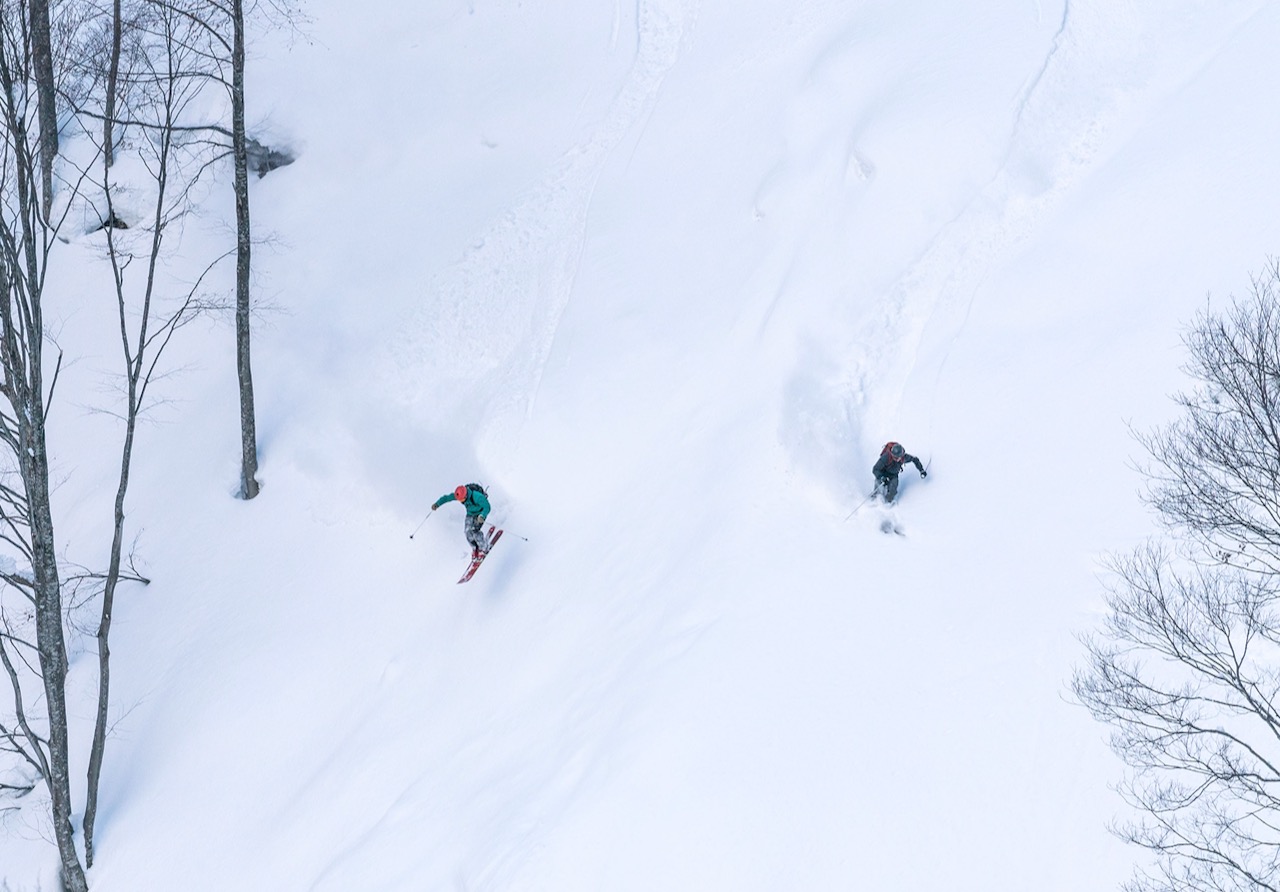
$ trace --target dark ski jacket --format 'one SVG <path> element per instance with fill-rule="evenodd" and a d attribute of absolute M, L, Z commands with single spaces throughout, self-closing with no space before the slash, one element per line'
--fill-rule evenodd
<path fill-rule="evenodd" d="M 468 487 L 468 496 L 463 503 L 468 516 L 484 518 L 490 513 L 491 507 L 486 495 L 481 491 L 473 487 Z M 449 492 L 438 499 L 433 506 L 433 510 L 451 501 L 457 501 L 454 492 Z"/>
<path fill-rule="evenodd" d="M 922 464 L 918 458 L 912 455 L 904 453 L 900 460 L 895 460 L 892 455 L 887 452 L 880 456 L 873 468 L 874 475 L 878 478 L 898 476 L 905 464 L 909 462 L 914 463 L 917 469 L 923 473 L 924 469 Z"/>

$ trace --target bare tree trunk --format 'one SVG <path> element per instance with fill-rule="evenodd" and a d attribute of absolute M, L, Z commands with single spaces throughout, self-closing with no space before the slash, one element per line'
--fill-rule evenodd
<path fill-rule="evenodd" d="M 158 185 L 145 291 L 136 336 L 136 348 L 131 342 L 121 263 L 113 228 L 107 227 L 108 252 L 118 301 L 120 333 L 126 376 L 125 434 L 121 452 L 121 463 L 114 506 L 113 535 L 103 595 L 102 611 L 97 636 L 99 663 L 99 693 L 94 735 L 90 755 L 85 815 L 83 824 L 87 866 L 93 865 L 93 842 L 102 764 L 108 723 L 110 684 L 110 655 L 109 640 L 116 589 L 121 577 L 126 494 L 128 490 L 133 448 L 142 397 L 150 375 L 145 364 L 156 266 L 160 258 L 165 222 L 171 128 L 167 126 L 160 131 L 160 147 L 153 167 Z M 104 179 L 109 220 L 115 215 L 109 180 Z M 172 330 L 186 309 L 171 318 L 168 326 Z M 165 125 L 172 125 L 172 113 L 166 110 Z M 164 349 L 163 342 L 156 353 Z"/>
<path fill-rule="evenodd" d="M 257 468 L 256 427 L 250 348 L 251 329 L 250 304 L 251 241 L 244 97 L 245 34 L 242 0 L 232 0 L 233 35 L 232 64 L 232 119 L 237 242 L 236 283 L 236 331 L 242 450 L 242 498 L 251 499 L 258 495 Z"/>
<path fill-rule="evenodd" d="M 137 397 L 136 378 L 130 374 L 125 439 L 122 451 L 121 467 L 114 507 L 114 525 L 107 577 L 104 584 L 102 609 L 97 635 L 99 671 L 99 690 L 95 726 L 89 762 L 85 812 L 82 825 L 84 835 L 86 867 L 92 867 L 94 859 L 94 837 L 101 775 L 109 717 L 110 687 L 110 651 L 109 642 L 116 588 L 120 579 L 123 542 L 125 496 L 127 492 L 137 416 Z"/>
<path fill-rule="evenodd" d="M 49 722 L 50 787 L 55 835 L 62 862 L 64 881 L 71 892 L 85 892 L 88 887 L 76 850 L 72 820 L 69 763 L 69 735 L 65 693 L 67 669 L 67 658 L 62 622 L 62 606 L 48 487 L 48 468 L 42 406 L 34 405 L 30 422 L 20 421 L 20 427 L 27 427 L 22 439 L 26 446 L 27 456 L 22 471 L 28 489 L 32 539 L 34 550 L 33 572 L 37 599 L 37 640 Z"/>
<path fill-rule="evenodd" d="M 34 75 L 38 99 L 42 196 L 42 207 L 44 216 L 47 220 L 51 211 L 53 192 L 53 166 L 59 148 L 55 81 L 54 77 L 49 0 L 29 0 L 30 26 Z"/>
<path fill-rule="evenodd" d="M 94 858 L 94 835 L 101 775 L 109 716 L 110 688 L 110 649 L 109 642 L 113 613 L 115 592 L 120 578 L 125 514 L 124 507 L 128 486 L 137 415 L 137 378 L 131 367 L 128 384 L 126 427 L 118 486 L 114 506 L 114 524 L 107 576 L 104 585 L 102 609 L 97 635 L 99 666 L 99 690 L 95 726 L 90 754 L 85 812 L 83 822 L 86 866 L 92 867 Z"/>
<path fill-rule="evenodd" d="M 163 34 L 163 43 L 153 49 L 157 56 L 148 67 L 157 74 L 148 106 L 157 117 L 145 124 L 156 137 L 146 143 L 151 153 L 145 166 L 154 179 L 155 195 L 143 284 L 138 288 L 126 288 L 125 275 L 136 256 L 130 244 L 120 245 L 113 225 L 104 229 L 116 298 L 126 401 L 122 415 L 125 425 L 114 510 L 113 533 L 103 591 L 102 612 L 98 631 L 99 695 L 93 743 L 91 748 L 84 825 L 87 863 L 92 867 L 94 831 L 108 722 L 110 686 L 110 635 L 116 590 L 122 578 L 125 511 L 137 425 L 153 373 L 174 332 L 192 315 L 196 296 L 204 278 L 203 273 L 171 313 L 157 312 L 157 271 L 163 260 L 162 248 L 168 224 L 185 213 L 188 197 L 182 190 L 182 165 L 174 159 L 176 123 L 199 91 L 190 89 L 192 60 L 197 54 L 181 37 L 190 26 L 182 15 L 165 14 L 152 25 Z M 115 220 L 114 188 L 104 156 L 103 185 L 108 220 Z M 171 198 L 170 177 L 177 172 L 177 197 Z M 135 291 L 139 294 L 134 302 L 128 298 Z M 205 272 L 220 263 L 218 257 Z"/>
<path fill-rule="evenodd" d="M 75 846 L 69 771 L 69 736 L 65 690 L 67 666 L 60 583 L 50 500 L 43 374 L 43 326 L 41 298 L 48 237 L 46 217 L 38 213 L 34 191 L 36 164 L 30 153 L 26 123 L 18 113 L 18 86 L 4 40 L 0 40 L 0 85 L 4 92 L 4 121 L 13 155 L 16 198 L 12 219 L 0 220 L 0 262 L 5 268 L 5 293 L 0 296 L 0 373 L 4 378 L 0 393 L 12 408 L 19 470 L 25 493 L 25 518 L 30 537 L 38 660 L 43 682 L 49 728 L 47 785 L 51 798 L 55 837 L 63 867 L 63 881 L 71 892 L 87 892 L 87 883 Z M 47 40 L 47 5 L 44 16 Z"/>
<path fill-rule="evenodd" d="M 110 168 L 114 162 L 114 126 L 116 113 L 117 91 L 122 40 L 122 17 L 121 0 L 113 0 L 112 21 L 112 33 L 109 64 L 106 86 L 103 126 L 103 150 L 106 168 Z"/>
<path fill-rule="evenodd" d="M 64 636 L 62 603 L 49 490 L 49 473 L 44 416 L 42 357 L 43 326 L 38 291 L 29 295 L 25 307 L 27 383 L 18 390 L 19 404 L 15 406 L 21 452 L 19 463 L 27 498 L 36 606 L 37 643 L 49 725 L 49 780 L 55 835 L 63 866 L 63 878 L 70 892 L 87 891 L 87 883 L 77 855 L 72 824 L 69 764 L 69 735 L 66 699 L 67 656 Z M 35 259 L 34 232 L 27 236 L 28 286 L 41 281 Z M 23 204 L 34 200 L 32 195 Z"/>

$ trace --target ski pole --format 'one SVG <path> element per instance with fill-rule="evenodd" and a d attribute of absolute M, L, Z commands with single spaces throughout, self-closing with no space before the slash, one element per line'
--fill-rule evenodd
<path fill-rule="evenodd" d="M 876 497 L 878 490 L 874 491 L 855 507 L 844 519 L 846 522 L 864 506 L 871 500 Z"/>
<path fill-rule="evenodd" d="M 416 534 L 435 512 L 433 511 L 429 512 L 428 514 L 409 536 L 410 539 L 413 539 Z"/>
<path fill-rule="evenodd" d="M 523 541 L 528 542 L 531 541 L 526 537 L 506 528 L 501 528 L 505 535 L 516 536 L 514 537 L 519 538 Z"/>

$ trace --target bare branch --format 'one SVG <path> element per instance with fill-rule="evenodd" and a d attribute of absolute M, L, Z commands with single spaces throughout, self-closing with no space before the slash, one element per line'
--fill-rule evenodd
<path fill-rule="evenodd" d="M 1251 297 L 1221 314 L 1203 312 L 1184 338 L 1196 387 L 1176 398 L 1183 416 L 1168 427 L 1138 438 L 1147 451 L 1147 498 L 1169 531 L 1169 545 L 1148 545 L 1112 560 L 1103 628 L 1081 638 L 1088 659 L 1071 680 L 1075 698 L 1111 729 L 1111 747 L 1130 769 L 1119 791 L 1139 817 L 1114 829 L 1122 838 L 1153 853 L 1155 869 L 1139 872 L 1125 888 L 1138 892 L 1280 890 L 1280 634 L 1280 304 L 1276 303 L 1280 269 L 1274 262 L 1253 283 Z"/>

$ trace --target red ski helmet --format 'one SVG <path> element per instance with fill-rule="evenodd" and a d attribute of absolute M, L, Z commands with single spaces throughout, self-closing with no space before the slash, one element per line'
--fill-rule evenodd
<path fill-rule="evenodd" d="M 466 485 L 460 485 L 455 489 L 454 494 L 455 498 L 459 501 L 465 501 L 468 496 L 468 491 Z"/>

